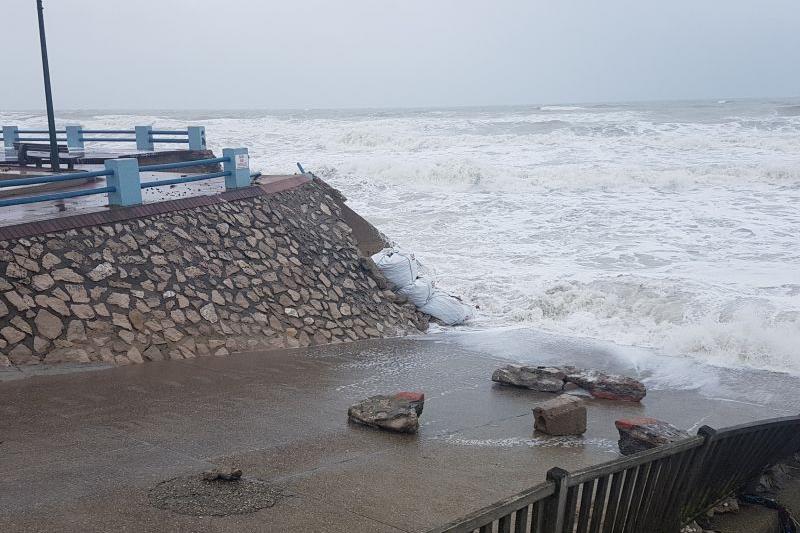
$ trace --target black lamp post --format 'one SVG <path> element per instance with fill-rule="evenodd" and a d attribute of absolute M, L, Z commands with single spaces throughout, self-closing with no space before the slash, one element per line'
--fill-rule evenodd
<path fill-rule="evenodd" d="M 49 68 L 46 43 L 44 20 L 42 0 L 37 0 L 39 30 L 45 92 L 48 122 L 51 167 L 53 171 L 59 171 L 59 160 L 53 106 Z"/>

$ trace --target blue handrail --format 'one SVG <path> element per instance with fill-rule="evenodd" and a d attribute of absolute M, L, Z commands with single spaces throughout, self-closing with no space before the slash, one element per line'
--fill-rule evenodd
<path fill-rule="evenodd" d="M 232 175 L 230 171 L 222 171 L 218 172 L 205 174 L 171 179 L 146 182 L 141 183 L 141 189 L 163 186 L 183 183 L 187 183 Z"/>
<path fill-rule="evenodd" d="M 80 131 L 84 134 L 134 134 L 136 131 L 131 129 L 127 130 L 103 130 L 97 129 L 93 130 L 89 129 L 84 129 Z"/>
<path fill-rule="evenodd" d="M 139 171 L 156 171 L 176 169 L 208 164 L 223 163 L 230 161 L 227 157 L 219 157 L 217 158 L 203 159 L 179 162 L 139 166 Z"/>
<path fill-rule="evenodd" d="M 32 185 L 45 183 L 66 181 L 111 175 L 113 171 L 106 169 L 97 171 L 85 172 L 79 172 L 48 176 L 42 176 L 36 177 L 5 180 L 0 181 L 0 188 L 16 186 Z"/>
<path fill-rule="evenodd" d="M 249 156 L 246 148 L 224 148 L 222 157 L 140 166 L 135 158 L 121 158 L 105 160 L 105 169 L 94 171 L 38 176 L 0 181 L 0 189 L 4 188 L 62 182 L 107 176 L 107 186 L 95 188 L 49 193 L 25 197 L 0 200 L 0 207 L 108 193 L 110 206 L 134 206 L 142 203 L 141 189 L 159 187 L 224 177 L 226 190 L 238 189 L 252 185 L 252 179 L 261 173 L 251 173 L 249 166 Z M 223 171 L 146 182 L 142 183 L 142 172 L 178 169 L 218 163 L 224 163 Z"/>
<path fill-rule="evenodd" d="M 42 134 L 49 133 L 49 130 L 43 129 L 45 130 L 27 129 L 20 129 L 16 131 L 21 134 Z M 66 129 L 62 129 L 60 130 L 55 130 L 56 133 L 66 133 Z"/>
<path fill-rule="evenodd" d="M 0 200 L 0 207 L 2 207 L 55 200 L 112 192 L 116 192 L 116 187 L 110 186 L 105 187 L 83 190 L 44 194 L 35 196 Z"/>
<path fill-rule="evenodd" d="M 85 129 L 80 125 L 69 125 L 56 131 L 58 142 L 65 142 L 70 150 L 83 151 L 85 142 L 135 143 L 137 150 L 145 152 L 155 150 L 155 144 L 188 144 L 189 150 L 206 150 L 206 141 L 205 130 L 204 126 L 188 126 L 184 129 L 155 129 L 151 126 L 137 126 L 131 129 Z M 48 129 L 20 129 L 15 126 L 4 126 L 0 131 L 0 142 L 6 145 L 6 149 L 10 149 L 12 144 L 18 142 L 49 142 Z"/>
<path fill-rule="evenodd" d="M 99 142 L 136 142 L 136 137 L 128 138 L 107 138 L 97 137 L 99 138 L 91 137 L 82 137 L 81 139 L 82 141 Z"/>

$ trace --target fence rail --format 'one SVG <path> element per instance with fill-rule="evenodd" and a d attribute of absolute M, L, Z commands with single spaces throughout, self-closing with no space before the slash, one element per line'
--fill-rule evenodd
<path fill-rule="evenodd" d="M 222 157 L 140 166 L 136 158 L 122 158 L 106 160 L 104 170 L 71 173 L 4 180 L 0 180 L 0 189 L 5 188 L 30 186 L 101 177 L 106 177 L 107 186 L 73 191 L 56 192 L 22 197 L 14 197 L 0 200 L 0 207 L 18 205 L 100 194 L 108 194 L 110 206 L 128 206 L 142 204 L 142 189 L 207 180 L 224 176 L 226 191 L 249 186 L 252 177 L 258 173 L 251 173 L 249 166 L 249 156 L 246 148 L 225 148 Z M 141 172 L 177 169 L 222 163 L 223 171 L 145 182 L 141 181 Z"/>
<path fill-rule="evenodd" d="M 155 129 L 151 126 L 136 126 L 131 129 L 85 129 L 79 125 L 72 125 L 56 130 L 57 142 L 66 142 L 69 152 L 81 152 L 85 150 L 85 143 L 90 142 L 135 143 L 138 151 L 153 151 L 156 144 L 187 144 L 190 150 L 206 150 L 205 128 L 201 126 L 189 126 L 185 129 Z M 28 142 L 49 142 L 49 137 L 40 136 L 50 132 L 45 129 L 24 129 L 11 125 L 2 126 L 0 138 L 4 147 L 7 152 L 15 152 L 15 144 Z"/>
<path fill-rule="evenodd" d="M 559 468 L 550 469 L 544 483 L 443 526 L 433 529 L 429 533 L 607 533 L 672 533 L 729 495 L 768 466 L 800 450 L 800 416 L 767 420 L 718 430 L 705 426 L 698 430 L 698 435 L 640 453 L 570 473 Z"/>

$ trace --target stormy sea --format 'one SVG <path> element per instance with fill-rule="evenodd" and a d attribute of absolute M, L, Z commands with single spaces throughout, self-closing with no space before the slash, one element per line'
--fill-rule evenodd
<path fill-rule="evenodd" d="M 478 306 L 475 319 L 454 331 L 520 328 L 632 347 L 712 366 L 764 369 L 800 375 L 800 99 L 772 99 L 613 104 L 591 104 L 441 109 L 169 111 L 87 111 L 58 113 L 59 123 L 79 123 L 91 128 L 115 128 L 150 123 L 164 128 L 204 124 L 210 148 L 245 146 L 251 150 L 252 168 L 268 173 L 295 173 L 297 162 L 340 189 L 353 207 L 436 274 L 438 286 Z M 42 113 L 0 112 L 0 122 L 34 128 L 46 123 Z"/>

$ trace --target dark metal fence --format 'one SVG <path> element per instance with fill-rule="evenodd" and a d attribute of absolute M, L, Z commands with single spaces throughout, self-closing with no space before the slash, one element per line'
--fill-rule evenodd
<path fill-rule="evenodd" d="M 800 416 L 762 421 L 718 430 L 703 425 L 695 436 L 634 455 L 571 473 L 558 468 L 550 469 L 544 483 L 429 532 L 434 533 L 576 533 L 674 533 L 684 524 L 701 514 L 760 473 L 766 467 L 800 450 Z"/>

